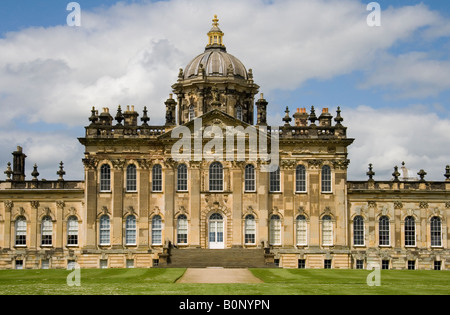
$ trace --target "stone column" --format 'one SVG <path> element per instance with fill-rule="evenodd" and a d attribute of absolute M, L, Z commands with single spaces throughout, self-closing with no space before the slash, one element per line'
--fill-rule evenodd
<path fill-rule="evenodd" d="M 243 243 L 243 239 L 242 234 L 243 234 L 242 223 L 242 209 L 243 197 L 242 193 L 243 189 L 243 169 L 245 166 L 245 162 L 232 162 L 233 167 L 231 171 L 232 185 L 232 192 L 233 190 L 232 199 L 232 217 L 233 223 L 232 232 L 233 230 L 232 245 L 234 247 L 242 247 Z"/>
<path fill-rule="evenodd" d="M 30 203 L 31 207 L 30 218 L 31 226 L 30 224 L 31 229 L 30 238 L 30 249 L 36 250 L 38 245 L 39 245 L 39 240 L 40 232 L 38 228 L 39 223 L 38 220 L 38 214 L 39 202 L 37 201 L 31 201 Z"/>
<path fill-rule="evenodd" d="M 149 222 L 148 218 L 149 214 L 149 193 L 150 189 L 149 184 L 150 181 L 149 176 L 149 172 L 148 168 L 141 168 L 139 171 L 139 178 L 138 195 L 139 205 L 137 211 L 139 215 L 138 222 L 138 247 L 149 248 L 149 241 L 150 237 L 149 232 Z"/>
<path fill-rule="evenodd" d="M 85 220 L 85 224 L 83 224 L 85 231 L 84 249 L 95 249 L 97 245 L 97 221 L 96 223 L 97 215 L 97 199 L 98 195 L 97 190 L 97 161 L 93 159 L 85 159 L 83 161 L 85 165 L 85 178 L 86 180 L 85 185 L 86 211 L 82 219 Z"/>
<path fill-rule="evenodd" d="M 9 200 L 8 200 L 4 202 L 5 211 L 4 226 L 4 236 L 3 241 L 2 248 L 7 249 L 15 247 L 13 246 L 15 245 L 10 242 L 14 242 L 14 238 L 11 234 L 11 214 L 13 206 L 13 202 Z"/>
<path fill-rule="evenodd" d="M 114 163 L 114 167 L 112 173 L 112 217 L 111 221 L 112 235 L 111 244 L 113 249 L 116 248 L 123 248 L 123 189 L 124 183 L 123 168 L 124 162 L 119 161 Z"/>
<path fill-rule="evenodd" d="M 63 230 L 64 226 L 63 213 L 65 205 L 64 201 L 57 201 L 56 204 L 56 232 L 55 247 L 58 248 L 63 248 L 64 244 L 64 234 Z"/>
<path fill-rule="evenodd" d="M 190 215 L 189 238 L 189 242 L 190 246 L 195 247 L 200 247 L 201 233 L 200 223 L 201 209 L 201 177 L 200 162 L 195 162 L 191 161 L 189 171 L 189 185 Z"/>
<path fill-rule="evenodd" d="M 258 165 L 259 170 L 257 170 L 259 181 L 257 181 L 258 207 L 260 216 L 259 219 L 259 240 L 257 240 L 259 246 L 263 242 L 269 243 L 269 228 L 268 224 L 269 202 L 269 172 L 261 172 L 261 165 Z"/>
<path fill-rule="evenodd" d="M 165 240 L 163 240 L 163 245 L 165 241 L 170 241 L 174 244 L 174 204 L 175 184 L 174 171 L 172 166 L 165 162 L 166 166 L 163 171 L 164 185 L 164 215 L 165 221 L 164 225 L 165 235 Z"/>

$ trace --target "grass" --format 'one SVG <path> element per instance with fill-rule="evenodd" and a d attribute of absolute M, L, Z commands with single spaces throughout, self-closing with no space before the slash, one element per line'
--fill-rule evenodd
<path fill-rule="evenodd" d="M 186 269 L 82 269 L 80 272 L 81 286 L 68 287 L 66 279 L 70 272 L 66 270 L 0 270 L 0 295 L 160 295 L 320 295 L 324 294 L 355 295 L 371 294 L 382 295 L 400 294 L 405 295 L 450 295 L 450 271 L 411 271 L 381 270 L 381 287 L 369 287 L 366 283 L 366 279 L 370 272 L 366 270 L 325 270 L 251 269 L 253 274 L 265 282 L 261 284 L 185 284 L 175 283 L 184 273 Z"/>

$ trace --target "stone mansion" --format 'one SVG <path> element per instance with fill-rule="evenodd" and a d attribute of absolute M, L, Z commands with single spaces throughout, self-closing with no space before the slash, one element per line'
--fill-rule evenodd
<path fill-rule="evenodd" d="M 215 16 L 205 50 L 180 71 L 166 104 L 165 125 L 151 125 L 147 107 L 140 115 L 133 106 L 119 107 L 111 114 L 109 108 L 93 109 L 84 136 L 78 139 L 84 147 L 84 181 L 66 181 L 62 161 L 57 180 L 40 180 L 36 165 L 28 180 L 25 174 L 25 151 L 19 146 L 7 166 L 4 180 L 0 181 L 0 269 L 68 268 L 77 264 L 82 268 L 139 268 L 185 266 L 229 266 L 301 268 L 345 268 L 362 269 L 374 264 L 384 269 L 450 269 L 450 167 L 443 167 L 443 181 L 428 181 L 423 170 L 414 178 L 407 176 L 405 166 L 393 167 L 392 180 L 376 181 L 373 166 L 369 165 L 367 181 L 352 181 L 347 179 L 348 151 L 354 139 L 348 138 L 340 107 L 334 116 L 325 108 L 321 110 L 300 108 L 291 113 L 287 107 L 281 126 L 267 126 L 267 103 L 254 80 L 252 70 L 245 67 L 240 60 L 228 53 L 223 41 L 224 35 Z M 249 130 L 254 130 L 260 145 L 267 142 L 268 153 L 279 156 L 278 168 L 267 170 L 268 160 L 255 155 Z M 243 152 L 224 144 L 227 126 L 243 132 Z M 181 140 L 179 130 L 192 132 L 174 158 L 173 147 Z M 195 159 L 195 148 L 210 154 Z M 234 158 L 220 158 L 219 150 Z M 246 158 L 237 158 L 241 152 Z"/>

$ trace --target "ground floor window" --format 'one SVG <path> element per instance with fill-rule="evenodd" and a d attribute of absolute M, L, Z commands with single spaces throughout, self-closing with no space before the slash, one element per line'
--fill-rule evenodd
<path fill-rule="evenodd" d="M 331 264 L 332 260 L 330 259 L 325 259 L 324 262 L 324 269 L 331 269 Z"/>
<path fill-rule="evenodd" d="M 108 268 L 107 259 L 101 259 L 100 262 L 100 269 L 106 269 Z"/>
<path fill-rule="evenodd" d="M 49 269 L 49 259 L 44 259 L 42 260 L 41 261 L 41 269 Z"/>
<path fill-rule="evenodd" d="M 305 269 L 306 266 L 305 261 L 306 263 L 305 259 L 299 259 L 298 262 L 298 268 L 301 269 Z"/>
<path fill-rule="evenodd" d="M 390 266 L 389 262 L 390 264 L 389 260 L 382 260 L 382 269 L 385 270 L 389 270 L 389 264 Z"/>
<path fill-rule="evenodd" d="M 127 259 L 126 262 L 126 268 L 134 268 L 134 259 Z"/>
<path fill-rule="evenodd" d="M 364 260 L 356 260 L 356 269 L 364 269 Z"/>
<path fill-rule="evenodd" d="M 441 270 L 441 261 L 434 261 L 434 270 Z"/>
<path fill-rule="evenodd" d="M 15 263 L 15 269 L 16 269 L 20 270 L 24 268 L 24 264 L 23 260 L 16 260 Z"/>
<path fill-rule="evenodd" d="M 408 270 L 415 270 L 415 260 L 409 260 L 408 263 Z"/>

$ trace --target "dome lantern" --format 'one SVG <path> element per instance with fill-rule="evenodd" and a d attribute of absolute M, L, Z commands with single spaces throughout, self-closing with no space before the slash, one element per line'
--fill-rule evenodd
<path fill-rule="evenodd" d="M 216 15 L 214 15 L 213 24 L 212 28 L 211 29 L 208 33 L 209 42 L 206 48 L 213 47 L 221 47 L 225 48 L 224 44 L 223 43 L 223 39 L 224 33 L 220 30 L 218 22 L 219 20 Z"/>

